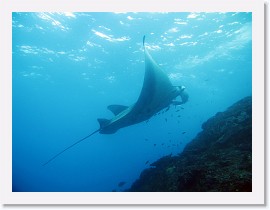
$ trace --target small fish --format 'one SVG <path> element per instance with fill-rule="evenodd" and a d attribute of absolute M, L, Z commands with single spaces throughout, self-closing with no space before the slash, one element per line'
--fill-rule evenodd
<path fill-rule="evenodd" d="M 182 132 L 182 134 L 185 134 L 187 132 Z"/>
<path fill-rule="evenodd" d="M 145 165 L 149 163 L 149 161 L 147 161 L 146 160 Z"/>
<path fill-rule="evenodd" d="M 184 107 L 179 107 L 182 109 L 184 109 Z"/>
<path fill-rule="evenodd" d="M 179 117 L 181 117 L 181 115 L 176 116 Z"/>
<path fill-rule="evenodd" d="M 153 145 L 156 146 L 156 144 Z"/>
<path fill-rule="evenodd" d="M 167 122 L 167 118 L 165 118 L 166 123 Z"/>
<path fill-rule="evenodd" d="M 127 183 L 124 181 L 122 181 L 118 183 L 118 187 L 121 187 L 125 185 Z"/>
<path fill-rule="evenodd" d="M 176 110 L 176 112 L 179 112 L 181 110 Z"/>
<path fill-rule="evenodd" d="M 145 141 L 148 141 L 147 137 L 146 139 L 145 137 Z"/>
<path fill-rule="evenodd" d="M 160 144 L 163 146 L 164 144 L 165 143 Z"/>
<path fill-rule="evenodd" d="M 164 111 L 167 112 L 170 108 L 170 106 L 168 106 L 168 108 Z"/>

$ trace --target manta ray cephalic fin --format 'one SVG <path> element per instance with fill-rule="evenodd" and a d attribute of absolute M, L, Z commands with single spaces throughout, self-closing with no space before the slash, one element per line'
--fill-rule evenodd
<path fill-rule="evenodd" d="M 112 112 L 113 112 L 114 115 L 118 115 L 120 113 L 124 110 L 128 108 L 128 106 L 120 105 L 109 105 L 107 108 Z"/>

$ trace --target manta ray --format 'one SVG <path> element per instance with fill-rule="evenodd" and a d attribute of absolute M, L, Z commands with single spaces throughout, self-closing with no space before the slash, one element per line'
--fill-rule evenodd
<path fill-rule="evenodd" d="M 98 132 L 102 134 L 112 134 L 116 132 L 120 129 L 129 126 L 148 120 L 153 116 L 162 110 L 169 107 L 171 104 L 176 105 L 180 105 L 186 103 L 188 100 L 188 95 L 185 90 L 185 86 L 173 86 L 169 78 L 165 73 L 154 60 L 150 54 L 145 46 L 145 35 L 143 38 L 143 45 L 145 57 L 145 71 L 144 80 L 140 95 L 137 100 L 134 104 L 130 106 L 118 105 L 110 105 L 107 107 L 115 116 L 111 119 L 107 119 L 101 118 L 97 119 L 99 123 L 100 128 L 66 148 L 54 156 L 42 165 L 46 165 L 58 156 L 67 150 L 86 139 Z M 180 95 L 181 101 L 174 100 Z"/>

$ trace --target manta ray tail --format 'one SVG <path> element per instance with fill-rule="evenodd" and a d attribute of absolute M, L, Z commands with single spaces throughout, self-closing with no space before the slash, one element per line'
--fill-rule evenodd
<path fill-rule="evenodd" d="M 100 129 L 99 129 L 95 131 L 81 139 L 77 141 L 60 152 L 53 156 L 53 157 L 43 164 L 43 166 L 47 165 L 49 163 L 63 153 L 74 146 L 88 138 L 96 133 L 100 131 Z"/>

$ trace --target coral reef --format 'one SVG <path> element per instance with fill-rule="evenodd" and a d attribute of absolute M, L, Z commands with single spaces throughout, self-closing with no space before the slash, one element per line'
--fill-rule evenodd
<path fill-rule="evenodd" d="M 152 167 L 143 171 L 140 176 L 127 191 L 148 192 L 168 192 L 172 191 L 185 192 L 248 192 L 252 191 L 252 97 L 247 97 L 234 104 L 225 111 L 217 114 L 202 124 L 202 130 L 184 149 L 182 153 L 177 156 L 165 156 L 150 165 Z"/>

